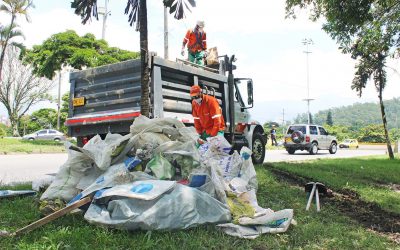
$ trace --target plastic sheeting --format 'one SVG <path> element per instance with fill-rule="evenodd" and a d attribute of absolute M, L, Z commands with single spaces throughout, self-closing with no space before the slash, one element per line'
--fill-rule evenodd
<path fill-rule="evenodd" d="M 71 147 L 71 144 L 66 144 L 69 156 L 67 162 L 61 167 L 54 180 L 40 199 L 61 199 L 70 203 L 88 196 L 93 196 L 93 202 L 85 213 L 85 219 L 94 224 L 127 230 L 136 230 L 183 229 L 206 223 L 223 223 L 217 226 L 229 235 L 252 239 L 263 233 L 285 232 L 291 223 L 293 216 L 293 210 L 274 211 L 260 207 L 257 202 L 256 192 L 258 188 L 256 174 L 251 158 L 251 150 L 245 147 L 230 154 L 231 146 L 223 136 L 208 138 L 206 143 L 197 148 L 195 143 L 198 136 L 194 128 L 185 127 L 183 123 L 175 119 L 169 118 L 150 119 L 139 115 L 130 128 L 130 133 L 124 136 L 109 133 L 103 141 L 99 136 L 93 137 L 83 148 Z M 235 224 L 231 223 L 233 215 Z M 140 171 L 147 167 L 145 172 Z"/>
<path fill-rule="evenodd" d="M 180 229 L 184 229 L 207 223 L 227 222 L 231 219 L 229 210 L 226 205 L 218 201 L 207 194 L 196 189 L 179 184 L 170 192 L 163 195 L 158 199 L 150 200 L 143 200 L 139 199 L 118 197 L 107 202 L 103 203 L 101 199 L 93 202 L 85 214 L 84 218 L 92 223 L 104 226 L 105 225 L 115 228 L 127 230 L 135 230 L 140 229 L 145 230 Z"/>

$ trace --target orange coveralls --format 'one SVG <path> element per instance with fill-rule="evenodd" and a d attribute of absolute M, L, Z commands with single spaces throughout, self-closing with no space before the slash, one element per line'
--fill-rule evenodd
<path fill-rule="evenodd" d="M 202 134 L 204 132 L 211 136 L 216 136 L 219 131 L 224 131 L 225 125 L 224 119 L 222 115 L 222 111 L 216 98 L 208 95 L 203 95 L 201 104 L 200 105 L 193 100 L 192 103 L 192 114 L 194 118 L 194 125 L 196 130 L 198 134 Z"/>
<path fill-rule="evenodd" d="M 207 34 L 203 31 L 204 32 L 195 32 L 194 30 L 190 29 L 189 29 L 186 34 L 185 38 L 183 39 L 183 43 L 184 47 L 187 43 L 187 46 L 190 52 L 193 53 L 193 54 L 198 52 L 207 50 L 206 35 Z M 197 33 L 197 38 L 196 36 Z"/>

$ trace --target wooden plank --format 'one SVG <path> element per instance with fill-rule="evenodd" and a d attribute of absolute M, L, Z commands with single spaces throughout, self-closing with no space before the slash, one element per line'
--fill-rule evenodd
<path fill-rule="evenodd" d="M 12 236 L 18 236 L 22 234 L 27 233 L 50 222 L 53 221 L 58 218 L 61 217 L 75 209 L 80 207 L 92 201 L 91 197 L 86 197 L 68 206 L 49 215 L 30 224 L 22 228 L 11 234 L 9 235 Z"/>

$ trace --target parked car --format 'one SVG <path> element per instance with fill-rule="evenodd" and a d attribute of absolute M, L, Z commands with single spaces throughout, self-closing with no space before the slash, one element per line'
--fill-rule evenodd
<path fill-rule="evenodd" d="M 355 149 L 359 148 L 359 145 L 357 140 L 355 139 L 345 139 L 341 144 L 340 142 L 339 147 L 342 148 L 357 148 Z"/>
<path fill-rule="evenodd" d="M 294 154 L 296 150 L 305 150 L 312 154 L 317 154 L 319 150 L 329 150 L 330 154 L 335 154 L 337 151 L 337 141 L 336 137 L 329 134 L 322 126 L 310 124 L 295 124 L 290 126 L 289 125 L 287 132 L 285 136 L 285 140 L 284 144 L 285 148 L 289 154 Z"/>
<path fill-rule="evenodd" d="M 34 133 L 23 136 L 22 140 L 32 140 L 30 141 L 37 140 L 48 140 L 61 141 L 65 141 L 66 139 L 66 138 L 63 133 L 53 129 L 45 129 L 34 132 Z"/>

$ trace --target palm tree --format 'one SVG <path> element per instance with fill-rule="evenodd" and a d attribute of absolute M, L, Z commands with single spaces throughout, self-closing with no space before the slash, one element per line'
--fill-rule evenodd
<path fill-rule="evenodd" d="M 9 25 L 4 27 L 0 27 L 1 37 L 0 45 L 1 49 L 0 56 L 0 82 L 1 80 L 1 75 L 5 53 L 8 45 L 16 46 L 22 48 L 20 43 L 10 43 L 11 39 L 22 35 L 21 31 L 16 31 L 17 24 L 15 22 L 18 15 L 24 15 L 26 19 L 29 23 L 30 19 L 27 11 L 29 7 L 34 7 L 32 0 L 3 0 L 3 4 L 0 5 L 0 12 L 4 12 L 11 16 L 11 21 Z"/>
<path fill-rule="evenodd" d="M 148 40 L 147 17 L 147 9 L 146 0 L 127 0 L 127 5 L 125 9 L 125 14 L 129 14 L 128 21 L 131 27 L 136 23 L 136 31 L 140 31 L 140 43 L 141 65 L 142 92 L 141 93 L 141 114 L 148 117 L 150 109 L 149 90 L 149 83 L 150 75 L 148 57 Z M 80 15 L 84 25 L 93 15 L 98 20 L 97 4 L 97 0 L 75 0 L 71 3 L 71 7 L 75 9 L 75 14 Z M 174 17 L 179 20 L 185 17 L 185 11 L 190 9 L 189 5 L 194 8 L 196 4 L 194 0 L 163 0 L 163 4 L 167 7 L 170 7 L 170 13 L 174 13 Z"/>

